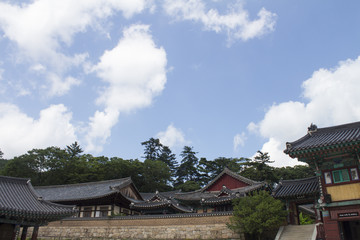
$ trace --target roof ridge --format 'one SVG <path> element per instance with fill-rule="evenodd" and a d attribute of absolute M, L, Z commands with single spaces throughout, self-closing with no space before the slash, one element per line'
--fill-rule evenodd
<path fill-rule="evenodd" d="M 8 179 L 21 181 L 25 181 L 26 182 L 30 180 L 30 178 L 24 178 L 16 177 L 8 176 L 4 176 L 0 175 L 0 179 Z"/>
<path fill-rule="evenodd" d="M 50 201 L 43 199 L 43 197 L 37 193 L 33 186 L 32 185 L 30 181 L 27 181 L 26 183 L 32 195 L 40 201 L 46 204 L 51 205 L 56 207 L 60 207 L 67 208 L 74 210 L 75 206 L 76 205 L 66 205 L 54 203 Z"/>
<path fill-rule="evenodd" d="M 333 130 L 340 130 L 344 128 L 349 128 L 351 126 L 358 126 L 360 129 L 360 121 L 358 121 L 356 122 L 348 123 L 339 125 L 331 126 L 322 128 L 318 128 L 317 131 L 322 130 L 320 131 Z"/>
<path fill-rule="evenodd" d="M 238 180 L 240 180 L 250 185 L 252 185 L 256 184 L 261 183 L 242 176 L 241 175 L 230 170 L 229 168 L 225 167 L 223 171 L 219 174 L 205 186 L 200 190 L 203 192 L 217 181 L 220 177 L 224 175 L 225 173 L 234 178 Z"/>
<path fill-rule="evenodd" d="M 317 177 L 318 176 L 313 176 L 311 177 L 298 179 L 284 180 L 279 181 L 279 185 L 281 182 L 283 185 L 284 181 L 285 183 L 300 182 L 310 180 L 316 179 Z"/>
<path fill-rule="evenodd" d="M 54 185 L 40 186 L 36 186 L 33 188 L 37 189 L 54 188 L 66 187 L 71 186 L 79 186 L 93 184 L 106 183 L 115 182 L 121 180 L 125 181 L 127 180 L 131 180 L 131 177 L 128 177 L 124 178 L 115 179 L 99 181 L 90 182 L 78 183 L 70 184 Z"/>

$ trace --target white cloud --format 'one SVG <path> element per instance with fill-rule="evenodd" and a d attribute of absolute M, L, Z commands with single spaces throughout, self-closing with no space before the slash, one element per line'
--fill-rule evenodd
<path fill-rule="evenodd" d="M 308 101 L 307 103 L 291 101 L 272 105 L 265 115 L 263 120 L 256 124 L 250 123 L 248 129 L 257 129 L 261 136 L 269 140 L 263 146 L 262 151 L 269 153 L 276 166 L 295 165 L 299 163 L 297 160 L 289 158 L 282 151 L 286 148 L 285 143 L 294 141 L 307 134 L 307 128 L 311 123 L 315 123 L 319 127 L 324 127 L 356 121 L 360 121 L 360 97 L 359 93 L 360 87 L 360 57 L 356 58 L 358 59 L 342 61 L 334 69 L 320 69 L 314 72 L 313 75 L 302 84 L 304 98 Z"/>
<path fill-rule="evenodd" d="M 3 74 L 5 70 L 1 68 L 0 69 L 0 82 L 3 78 Z"/>
<path fill-rule="evenodd" d="M 166 67 L 167 61 L 165 49 L 156 46 L 149 31 L 149 26 L 145 25 L 133 25 L 124 30 L 123 37 L 115 48 L 104 52 L 98 64 L 91 69 L 105 82 L 108 83 L 108 87 L 103 91 L 97 100 L 97 104 L 104 106 L 104 112 L 97 111 L 90 121 L 89 131 L 86 138 L 88 144 L 87 149 L 90 151 L 100 151 L 107 138 L 110 136 L 111 128 L 116 124 L 120 113 L 126 113 L 149 106 L 152 102 L 154 97 L 160 94 L 165 87 L 166 79 Z"/>
<path fill-rule="evenodd" d="M 63 104 L 53 105 L 41 111 L 40 114 L 39 119 L 35 119 L 25 114 L 15 105 L 4 103 L 0 103 L 0 130 L 1 134 L 0 143 L 0 148 L 4 153 L 4 158 L 11 158 L 15 156 L 23 154 L 34 148 L 45 148 L 51 146 L 64 146 L 76 141 L 75 127 L 71 123 L 72 115 Z"/>
<path fill-rule="evenodd" d="M 214 31 L 217 33 L 227 33 L 229 44 L 240 39 L 244 41 L 258 37 L 274 30 L 276 19 L 276 14 L 270 12 L 263 8 L 258 12 L 258 18 L 250 21 L 248 12 L 242 8 L 242 4 L 238 3 L 229 7 L 227 14 L 222 15 L 215 9 L 206 10 L 206 4 L 201 0 L 166 0 L 164 4 L 164 8 L 167 14 L 174 17 L 178 20 L 188 20 L 201 23 L 204 26 L 205 30 Z"/>
<path fill-rule="evenodd" d="M 0 2 L 0 28 L 4 33 L 4 37 L 15 43 L 18 48 L 18 59 L 25 60 L 36 66 L 43 66 L 42 70 L 47 69 L 48 73 L 44 76 L 58 75 L 59 79 L 55 82 L 58 84 L 58 80 L 63 81 L 66 86 L 59 92 L 49 91 L 58 94 L 64 94 L 69 90 L 71 86 L 77 84 L 70 84 L 68 79 L 62 79 L 63 73 L 67 71 L 71 68 L 80 66 L 87 58 L 87 54 L 79 54 L 69 55 L 64 52 L 72 45 L 74 37 L 77 33 L 86 32 L 90 27 L 99 29 L 108 17 L 112 16 L 115 12 L 120 11 L 128 18 L 137 13 L 143 11 L 146 6 L 145 0 L 134 0 L 130 1 L 120 0 L 79 0 L 75 1 L 69 0 L 36 0 L 29 3 L 15 4 Z M 48 83 L 55 83 L 51 79 Z M 52 85 L 50 89 L 56 87 Z"/>
<path fill-rule="evenodd" d="M 70 90 L 72 86 L 75 86 L 80 85 L 81 81 L 73 77 L 69 76 L 62 80 L 61 77 L 53 73 L 49 73 L 47 79 L 51 82 L 51 86 L 49 90 L 48 88 L 47 95 L 50 96 L 59 96 L 63 95 Z"/>
<path fill-rule="evenodd" d="M 171 148 L 174 147 L 181 147 L 187 144 L 189 142 L 185 140 L 185 138 L 184 133 L 179 129 L 178 129 L 172 124 L 170 124 L 165 131 L 160 132 L 155 136 L 160 139 L 160 141 L 162 144 Z"/>
<path fill-rule="evenodd" d="M 236 134 L 234 137 L 233 141 L 233 145 L 234 151 L 236 151 L 240 148 L 238 147 L 244 147 L 246 139 L 247 139 L 246 135 L 243 131 L 241 134 Z"/>

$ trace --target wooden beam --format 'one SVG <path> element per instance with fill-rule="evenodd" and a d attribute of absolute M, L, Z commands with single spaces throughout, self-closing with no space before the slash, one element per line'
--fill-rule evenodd
<path fill-rule="evenodd" d="M 28 227 L 29 226 L 24 226 L 22 231 L 21 240 L 26 240 L 27 233 Z"/>
<path fill-rule="evenodd" d="M 33 231 L 32 235 L 31 240 L 37 240 L 39 228 L 38 224 L 36 227 L 35 225 Z"/>

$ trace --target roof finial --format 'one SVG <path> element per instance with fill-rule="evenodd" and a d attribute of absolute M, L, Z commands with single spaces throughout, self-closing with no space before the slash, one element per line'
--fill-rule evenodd
<path fill-rule="evenodd" d="M 308 134 L 311 136 L 312 133 L 317 131 L 317 126 L 315 124 L 311 123 L 310 127 L 308 127 Z"/>

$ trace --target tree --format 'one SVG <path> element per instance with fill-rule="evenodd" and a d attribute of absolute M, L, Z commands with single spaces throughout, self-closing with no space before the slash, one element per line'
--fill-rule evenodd
<path fill-rule="evenodd" d="M 0 148 L 0 176 L 2 174 L 2 170 L 8 162 L 7 160 L 3 159 L 3 153 Z"/>
<path fill-rule="evenodd" d="M 172 180 L 174 176 L 175 178 L 176 171 L 178 167 L 175 154 L 172 153 L 169 147 L 165 146 L 163 146 L 161 150 L 161 153 L 158 159 L 159 161 L 163 162 L 169 167 L 171 176 L 171 178 Z"/>
<path fill-rule="evenodd" d="M 145 156 L 143 158 L 155 161 L 159 159 L 163 145 L 161 144 L 159 139 L 150 138 L 149 140 L 141 143 L 144 147 L 145 146 L 144 154 Z"/>
<path fill-rule="evenodd" d="M 230 158 L 220 157 L 213 160 L 214 161 L 209 161 L 205 158 L 201 158 L 199 162 L 198 169 L 200 173 L 200 177 L 199 181 L 201 182 L 201 185 L 204 185 L 221 173 L 225 168 L 227 168 L 232 171 L 238 173 L 242 168 L 242 163 L 247 160 L 244 158 Z"/>
<path fill-rule="evenodd" d="M 148 159 L 154 161 L 160 161 L 165 163 L 169 168 L 171 172 L 171 177 L 175 176 L 176 171 L 177 167 L 177 163 L 175 154 L 172 153 L 171 149 L 167 146 L 162 145 L 159 139 L 150 138 L 149 140 L 141 143 L 145 147 L 144 152 L 144 157 L 142 158 Z"/>
<path fill-rule="evenodd" d="M 241 171 L 241 175 L 256 181 L 267 181 L 268 183 L 272 183 L 277 181 L 277 179 L 275 175 L 274 174 L 274 167 L 268 166 L 270 165 L 267 164 L 275 162 L 270 160 L 270 157 L 266 151 L 266 153 L 260 152 L 262 151 L 257 151 L 257 155 L 255 156 L 253 160 L 249 160 L 245 163 L 244 164 L 245 169 Z"/>
<path fill-rule="evenodd" d="M 293 167 L 286 166 L 288 167 L 274 168 L 274 173 L 277 179 L 280 180 L 280 179 L 287 180 L 298 179 L 311 177 L 316 175 L 315 174 L 314 170 L 311 167 L 302 165 L 298 165 Z"/>
<path fill-rule="evenodd" d="M 170 172 L 168 166 L 164 163 L 160 161 L 154 161 L 147 159 L 146 159 L 143 164 L 143 170 L 142 175 L 144 180 L 144 184 L 140 186 L 139 190 L 143 192 L 155 192 L 156 190 L 161 191 L 168 191 L 172 188 L 166 184 L 170 181 Z"/>
<path fill-rule="evenodd" d="M 187 146 L 186 145 L 180 155 L 182 158 L 181 163 L 178 169 L 177 168 L 176 177 L 177 175 L 176 185 L 182 184 L 186 182 L 187 181 L 198 181 L 200 175 L 198 171 L 198 159 L 196 156 L 196 152 L 194 152 L 192 147 Z"/>
<path fill-rule="evenodd" d="M 83 151 L 79 144 L 78 144 L 76 140 L 73 144 L 69 145 L 67 145 L 66 150 L 66 151 L 70 156 L 71 158 L 75 157 L 79 157 L 80 155 Z"/>
<path fill-rule="evenodd" d="M 175 189 L 180 190 L 183 192 L 188 192 L 197 190 L 201 188 L 201 187 L 198 182 L 192 181 L 186 181 L 185 183 L 179 184 L 175 187 Z"/>
<path fill-rule="evenodd" d="M 260 191 L 259 193 L 255 193 L 254 195 L 236 199 L 233 204 L 234 206 L 234 210 L 233 215 L 230 219 L 230 223 L 228 225 L 229 228 L 238 233 L 245 233 L 251 235 L 252 239 L 264 239 L 265 234 L 271 230 L 275 230 L 284 223 L 288 212 L 284 208 L 283 203 L 279 200 L 274 199 L 268 192 L 264 191 Z"/>

